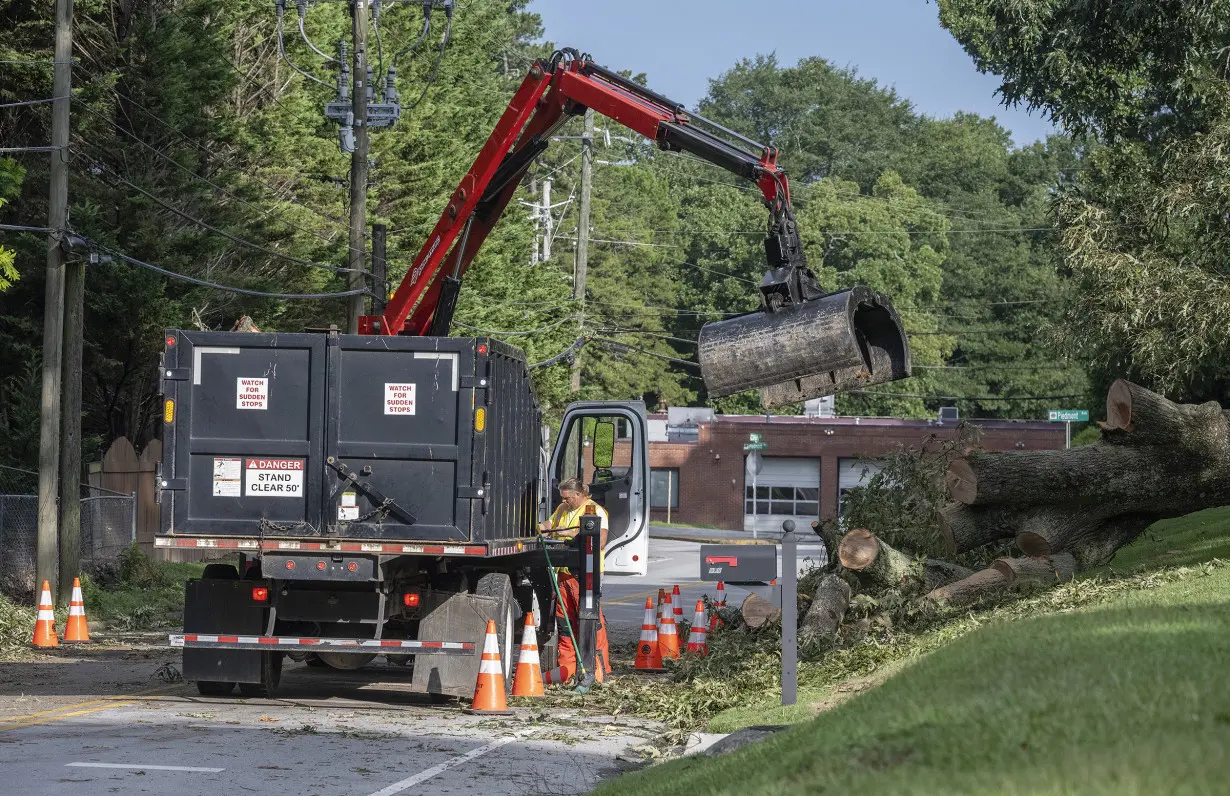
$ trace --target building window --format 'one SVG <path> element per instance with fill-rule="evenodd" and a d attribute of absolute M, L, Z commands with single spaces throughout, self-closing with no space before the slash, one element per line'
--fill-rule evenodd
<path fill-rule="evenodd" d="M 678 468 L 652 468 L 650 478 L 650 508 L 670 508 L 674 509 L 679 507 L 679 495 L 680 477 Z"/>
<path fill-rule="evenodd" d="M 774 515 L 819 517 L 819 488 L 768 486 L 752 486 L 748 484 L 745 488 L 745 515 Z"/>

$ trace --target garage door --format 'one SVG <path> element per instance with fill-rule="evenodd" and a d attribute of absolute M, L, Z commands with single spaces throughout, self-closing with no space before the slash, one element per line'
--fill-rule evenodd
<path fill-rule="evenodd" d="M 863 485 L 882 469 L 882 464 L 874 459 L 846 458 L 838 458 L 838 515 L 841 516 L 843 499 L 845 492 L 850 489 Z"/>
<path fill-rule="evenodd" d="M 806 530 L 819 515 L 820 459 L 814 458 L 760 457 L 759 472 L 752 473 L 750 468 L 745 468 L 745 530 L 769 533 L 780 533 L 783 520 L 793 519 L 800 530 Z"/>

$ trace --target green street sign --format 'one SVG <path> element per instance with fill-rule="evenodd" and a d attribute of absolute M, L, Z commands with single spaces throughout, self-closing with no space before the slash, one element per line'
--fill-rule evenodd
<path fill-rule="evenodd" d="M 761 451 L 769 449 L 767 443 L 757 441 L 751 442 L 743 444 L 743 449 L 746 451 Z"/>
<path fill-rule="evenodd" d="M 758 444 L 762 442 L 762 435 L 759 433 L 749 433 L 749 439 L 750 443 L 756 443 Z"/>
<path fill-rule="evenodd" d="M 1088 422 L 1089 418 L 1089 414 L 1088 410 L 1048 410 L 1048 421 L 1053 422 Z"/>

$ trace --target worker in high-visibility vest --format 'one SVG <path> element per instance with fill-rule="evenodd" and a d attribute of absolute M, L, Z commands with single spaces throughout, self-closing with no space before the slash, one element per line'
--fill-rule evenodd
<path fill-rule="evenodd" d="M 563 540 L 572 540 L 579 529 L 581 517 L 589 512 L 601 517 L 600 549 L 597 559 L 598 573 L 604 572 L 604 549 L 609 535 L 609 518 L 605 509 L 590 498 L 588 487 L 580 479 L 572 478 L 564 481 L 559 486 L 561 502 L 548 521 L 540 524 L 540 531 L 547 537 Z M 562 618 L 566 615 L 574 630 L 579 626 L 580 584 L 567 567 L 556 567 L 556 573 L 562 602 L 556 607 L 557 627 L 559 632 L 558 663 L 561 679 L 566 681 L 577 670 L 575 645 Z M 600 619 L 596 642 L 596 650 L 601 668 L 595 671 L 595 676 L 601 681 L 603 673 L 611 673 L 609 648 L 604 615 L 600 612 Z"/>

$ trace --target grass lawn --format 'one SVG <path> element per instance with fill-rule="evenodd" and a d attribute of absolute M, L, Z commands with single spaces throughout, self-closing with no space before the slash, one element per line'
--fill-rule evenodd
<path fill-rule="evenodd" d="M 1117 557 L 1113 570 L 1123 572 L 1196 565 L 1181 578 L 1150 589 L 1121 593 L 1077 610 L 989 623 L 902 667 L 879 686 L 863 692 L 769 740 L 720 758 L 690 758 L 622 776 L 598 790 L 597 794 L 670 794 L 683 787 L 694 793 L 782 794 L 791 793 L 1016 794 L 1193 794 L 1230 793 L 1230 567 L 1197 566 L 1215 557 L 1230 558 L 1230 509 L 1218 509 L 1159 524 Z M 771 709 L 767 703 L 760 709 L 737 708 L 716 716 L 710 727 L 791 722 L 806 717 L 809 709 Z M 830 701 L 832 693 L 801 693 L 801 704 Z"/>
<path fill-rule="evenodd" d="M 117 569 L 104 577 L 82 580 L 87 617 L 92 624 L 119 630 L 142 630 L 166 627 L 179 627 L 182 623 L 184 599 L 184 581 L 201 577 L 205 563 L 178 563 L 154 561 L 134 547 L 123 554 Z"/>

